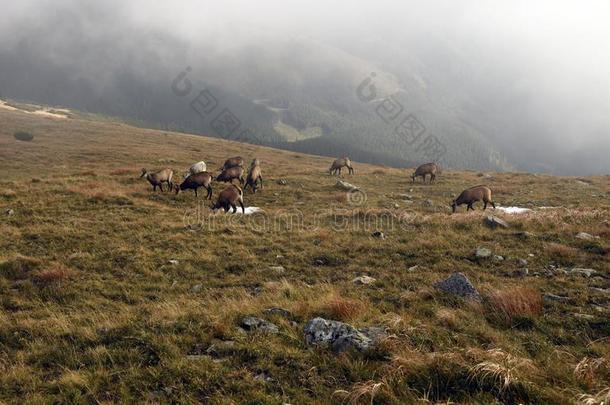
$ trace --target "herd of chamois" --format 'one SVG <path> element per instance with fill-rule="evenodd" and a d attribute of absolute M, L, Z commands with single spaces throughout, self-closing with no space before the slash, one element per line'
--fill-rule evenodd
<path fill-rule="evenodd" d="M 245 208 L 243 202 L 243 194 L 247 187 L 251 188 L 254 194 L 259 187 L 263 189 L 263 182 L 261 166 L 259 159 L 253 159 L 248 169 L 246 177 L 244 177 L 244 166 L 245 162 L 242 157 L 238 156 L 227 159 L 219 169 L 220 174 L 214 178 L 207 170 L 205 162 L 201 161 L 192 165 L 185 174 L 183 180 L 179 185 L 173 183 L 173 172 L 169 167 L 150 174 L 146 169 L 142 169 L 141 177 L 146 178 L 153 187 L 154 192 L 158 187 L 163 191 L 163 184 L 166 183 L 169 191 L 174 190 L 176 194 L 185 190 L 193 190 L 197 198 L 199 188 L 204 188 L 207 192 L 206 199 L 212 199 L 213 190 L 212 185 L 213 180 L 232 184 L 224 189 L 219 195 L 216 203 L 210 207 L 215 211 L 222 209 L 227 212 L 231 209 L 235 214 L 238 203 L 245 214 Z M 459 205 L 467 205 L 467 210 L 474 210 L 473 204 L 480 201 L 484 202 L 484 211 L 490 203 L 495 210 L 495 204 L 492 199 L 492 190 L 485 186 L 479 185 L 464 190 L 450 205 L 454 213 Z M 427 178 L 430 185 L 441 171 L 436 163 L 425 163 L 416 168 L 411 177 L 413 183 L 419 176 L 425 184 Z M 355 174 L 350 157 L 344 156 L 334 160 L 329 169 L 329 175 L 340 175 L 342 168 L 347 167 L 349 174 Z M 232 183 L 234 179 L 237 179 L 242 188 Z"/>

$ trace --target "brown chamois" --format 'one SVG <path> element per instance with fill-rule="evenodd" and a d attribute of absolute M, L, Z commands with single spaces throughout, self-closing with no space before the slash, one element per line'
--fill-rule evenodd
<path fill-rule="evenodd" d="M 243 168 L 239 166 L 235 166 L 224 170 L 217 176 L 216 181 L 223 182 L 228 182 L 232 183 L 234 179 L 238 179 L 241 185 L 243 185 L 245 181 L 243 176 L 244 172 Z"/>
<path fill-rule="evenodd" d="M 211 205 L 211 209 L 215 212 L 220 209 L 224 209 L 225 213 L 232 209 L 234 214 L 237 212 L 237 204 L 241 205 L 242 211 L 245 215 L 245 208 L 243 202 L 243 192 L 241 188 L 235 185 L 231 185 L 220 192 L 216 203 Z"/>
<path fill-rule="evenodd" d="M 422 177 L 424 184 L 426 181 L 426 176 L 430 174 L 429 184 L 436 180 L 436 174 L 439 170 L 438 166 L 434 163 L 426 163 L 419 166 L 412 175 L 412 182 L 414 183 L 417 177 Z"/>
<path fill-rule="evenodd" d="M 244 188 L 244 192 L 249 185 L 252 189 L 255 194 L 258 186 L 260 180 L 260 188 L 263 189 L 263 179 L 261 173 L 260 161 L 258 159 L 254 159 L 251 164 L 248 174 L 246 178 L 245 184 L 243 190 Z"/>
<path fill-rule="evenodd" d="M 143 167 L 140 178 L 145 177 L 153 187 L 153 191 L 156 191 L 157 185 L 163 193 L 163 183 L 167 183 L 170 191 L 173 189 L 173 185 L 172 180 L 173 176 L 173 172 L 171 169 L 167 168 L 158 171 L 154 173 L 150 173 Z"/>
<path fill-rule="evenodd" d="M 330 175 L 341 174 L 341 170 L 343 167 L 347 167 L 348 169 L 349 174 L 354 174 L 354 170 L 352 166 L 350 158 L 346 156 L 342 156 L 344 157 L 338 158 L 332 163 L 332 164 L 329 170 Z"/>
<path fill-rule="evenodd" d="M 175 188 L 176 196 L 181 191 L 190 189 L 194 190 L 195 196 L 198 197 L 198 188 L 202 187 L 207 190 L 207 194 L 206 198 L 211 200 L 213 191 L 211 186 L 212 180 L 212 175 L 206 171 L 190 174 L 178 187 L 177 184 Z"/>
<path fill-rule="evenodd" d="M 237 157 L 233 157 L 226 160 L 223 165 L 219 168 L 219 171 L 223 171 L 230 168 L 235 167 L 243 167 L 244 165 L 244 160 L 242 157 L 238 156 Z"/>
<path fill-rule="evenodd" d="M 463 204 L 467 204 L 467 211 L 470 209 L 474 210 L 473 204 L 478 201 L 484 201 L 484 211 L 489 203 L 492 205 L 494 209 L 496 208 L 495 204 L 492 200 L 492 193 L 491 189 L 483 185 L 479 185 L 465 190 L 454 200 L 452 202 L 451 206 L 454 213 L 456 212 L 457 207 Z"/>

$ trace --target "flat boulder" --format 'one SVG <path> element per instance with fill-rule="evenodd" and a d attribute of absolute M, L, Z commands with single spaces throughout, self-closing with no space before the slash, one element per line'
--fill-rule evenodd
<path fill-rule="evenodd" d="M 353 280 L 352 280 L 354 284 L 363 285 L 368 285 L 373 284 L 376 280 L 375 278 L 365 275 L 354 278 Z"/>
<path fill-rule="evenodd" d="M 486 259 L 491 257 L 492 253 L 490 249 L 482 247 L 478 247 L 475 251 L 474 254 L 475 258 L 479 260 L 482 259 Z"/>
<path fill-rule="evenodd" d="M 509 228 L 509 224 L 503 220 L 497 217 L 493 216 L 488 216 L 484 218 L 483 223 L 490 228 L 495 229 L 500 227 L 501 228 Z"/>
<path fill-rule="evenodd" d="M 352 184 L 342 180 L 338 180 L 335 185 L 335 187 L 346 191 L 352 191 L 359 190 L 359 188 Z"/>
<path fill-rule="evenodd" d="M 247 331 L 256 331 L 275 334 L 279 332 L 278 327 L 274 324 L 268 321 L 259 318 L 248 316 L 243 318 L 240 322 L 240 326 Z"/>
<path fill-rule="evenodd" d="M 481 299 L 480 295 L 476 289 L 464 274 L 460 272 L 455 272 L 448 278 L 435 284 L 434 287 L 439 290 L 446 293 L 468 299 L 472 299 L 478 301 Z"/>
<path fill-rule="evenodd" d="M 346 323 L 317 317 L 312 319 L 304 327 L 305 341 L 308 346 L 326 346 L 331 348 L 333 352 L 338 354 L 346 351 L 353 350 L 362 352 L 372 348 L 381 340 L 388 336 L 383 328 L 375 327 L 369 327 L 358 329 Z"/>
<path fill-rule="evenodd" d="M 573 268 L 570 270 L 570 274 L 579 275 L 583 276 L 588 278 L 597 273 L 597 271 L 593 269 L 581 268 Z"/>

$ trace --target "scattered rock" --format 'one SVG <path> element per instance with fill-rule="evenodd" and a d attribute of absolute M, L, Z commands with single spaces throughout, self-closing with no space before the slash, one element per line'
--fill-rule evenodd
<path fill-rule="evenodd" d="M 192 286 L 190 290 L 191 292 L 196 293 L 201 291 L 203 287 L 203 285 L 201 284 L 197 284 L 193 286 Z"/>
<path fill-rule="evenodd" d="M 394 205 L 393 205 L 395 209 L 401 208 L 399 207 L 401 206 L 397 203 L 394 203 Z"/>
<path fill-rule="evenodd" d="M 609 295 L 610 297 L 610 288 L 606 289 L 597 287 L 592 287 L 588 287 L 593 291 L 607 295 Z"/>
<path fill-rule="evenodd" d="M 495 229 L 499 227 L 504 228 L 509 228 L 509 227 L 508 223 L 501 219 L 497 217 L 493 216 L 486 216 L 488 217 L 484 218 L 483 223 L 487 226 L 493 229 Z"/>
<path fill-rule="evenodd" d="M 408 191 L 410 192 L 408 193 L 411 193 L 415 190 L 412 188 L 411 187 Z"/>
<path fill-rule="evenodd" d="M 179 263 L 179 261 L 175 259 L 172 259 L 168 261 L 168 264 L 174 265 L 178 265 Z"/>
<path fill-rule="evenodd" d="M 374 278 L 369 276 L 363 275 L 364 276 L 360 276 L 353 279 L 353 283 L 361 285 L 369 285 L 375 282 L 377 280 Z"/>
<path fill-rule="evenodd" d="M 425 207 L 432 207 L 434 206 L 434 202 L 432 200 L 428 199 L 427 199 L 423 201 L 422 204 Z"/>
<path fill-rule="evenodd" d="M 282 266 L 269 266 L 269 269 L 279 274 L 281 274 L 285 273 L 286 269 Z"/>
<path fill-rule="evenodd" d="M 264 311 L 265 314 L 272 316 L 278 316 L 286 318 L 292 318 L 292 313 L 289 311 L 285 309 L 278 307 L 273 307 L 265 310 Z"/>
<path fill-rule="evenodd" d="M 398 194 L 399 197 L 405 200 L 413 200 L 413 196 L 409 194 Z"/>
<path fill-rule="evenodd" d="M 486 248 L 481 247 L 477 247 L 474 254 L 476 259 L 484 259 L 489 258 L 492 254 L 491 250 Z"/>
<path fill-rule="evenodd" d="M 7 209 L 6 211 L 5 209 L 5 213 L 7 216 L 11 216 L 15 214 L 13 213 L 15 213 L 13 209 Z"/>
<path fill-rule="evenodd" d="M 479 301 L 481 298 L 478 292 L 468 279 L 464 274 L 460 272 L 454 273 L 448 278 L 435 284 L 434 287 L 446 293 L 456 295 L 464 298 L 473 299 Z"/>
<path fill-rule="evenodd" d="M 342 322 L 325 319 L 318 317 L 309 321 L 304 328 L 305 338 L 306 344 L 312 346 L 330 346 L 334 353 L 342 353 L 349 350 L 354 349 L 358 351 L 364 351 L 370 349 L 382 339 L 387 337 L 387 333 L 381 328 L 373 327 L 357 329 L 350 325 Z"/>
<path fill-rule="evenodd" d="M 272 333 L 274 334 L 279 332 L 278 327 L 274 324 L 265 320 L 255 317 L 249 316 L 242 319 L 240 323 L 241 327 L 248 331 L 256 331 L 268 333 Z"/>
<path fill-rule="evenodd" d="M 523 277 L 521 278 L 528 276 L 529 272 L 528 268 L 522 268 L 514 270 L 513 275 L 515 277 Z"/>
<path fill-rule="evenodd" d="M 359 190 L 359 188 L 347 182 L 340 180 L 339 179 L 335 185 L 338 188 L 347 191 L 352 191 Z"/>
<path fill-rule="evenodd" d="M 579 239 L 586 240 L 592 240 L 596 238 L 596 237 L 592 235 L 585 232 L 579 232 L 575 237 Z"/>
<path fill-rule="evenodd" d="M 572 315 L 577 318 L 585 320 L 591 320 L 595 319 L 595 316 L 589 314 L 577 313 L 573 313 Z"/>
<path fill-rule="evenodd" d="M 279 185 L 287 185 L 287 181 L 284 179 L 279 179 L 275 182 Z"/>
<path fill-rule="evenodd" d="M 386 238 L 385 234 L 383 232 L 376 230 L 378 231 L 373 232 L 372 235 L 372 236 L 377 238 L 384 239 Z"/>
<path fill-rule="evenodd" d="M 494 255 L 493 258 L 494 261 L 504 261 L 504 257 L 500 255 Z"/>
<path fill-rule="evenodd" d="M 579 268 L 573 268 L 570 270 L 570 274 L 578 274 L 584 276 L 588 278 L 597 273 L 597 271 L 593 269 Z"/>
<path fill-rule="evenodd" d="M 526 266 L 528 265 L 528 261 L 526 259 L 521 258 L 517 259 L 517 261 L 520 266 Z"/>
<path fill-rule="evenodd" d="M 563 302 L 569 302 L 570 300 L 570 298 L 565 296 L 561 296 L 553 294 L 544 294 L 543 297 L 543 299 L 548 301 Z"/>
<path fill-rule="evenodd" d="M 518 238 L 526 240 L 529 239 L 533 238 L 535 235 L 529 232 L 525 231 L 519 231 L 514 234 L 514 236 L 518 237 Z"/>
<path fill-rule="evenodd" d="M 417 265 L 416 265 L 409 267 L 407 270 L 407 271 L 412 272 L 416 270 L 416 269 L 420 267 Z"/>

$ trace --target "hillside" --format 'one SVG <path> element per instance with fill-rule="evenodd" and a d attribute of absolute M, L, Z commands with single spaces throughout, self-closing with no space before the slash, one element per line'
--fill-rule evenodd
<path fill-rule="evenodd" d="M 526 174 L 444 170 L 433 185 L 410 184 L 409 171 L 354 162 L 355 175 L 341 178 L 360 187 L 360 193 L 347 193 L 336 187 L 337 178 L 327 175 L 331 159 L 218 139 L 139 128 L 74 112 L 63 119 L 0 108 L 0 402 L 13 403 L 304 403 L 601 403 L 608 400 L 610 375 L 610 261 L 610 176 L 577 178 Z M 258 194 L 245 193 L 245 206 L 262 208 L 263 215 L 211 215 L 207 203 L 190 193 L 153 193 L 139 170 L 172 167 L 178 178 L 191 163 L 202 159 L 214 170 L 229 156 L 261 159 L 265 186 Z M 495 210 L 511 227 L 490 229 L 481 223 L 489 211 L 449 213 L 452 196 L 477 183 L 492 187 L 497 205 L 530 208 L 525 214 L 510 214 Z M 340 344 L 351 349 L 337 355 L 331 348 L 307 345 L 304 329 L 314 317 L 345 322 L 362 330 Z M 480 294 L 480 300 L 457 297 L 434 287 L 455 272 L 463 272 Z M 35 136 L 31 142 L 15 140 L 16 131 L 29 131 Z M 271 322 L 274 326 L 244 318 L 250 316 Z M 214 184 L 214 199 L 224 186 Z"/>

